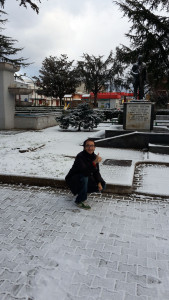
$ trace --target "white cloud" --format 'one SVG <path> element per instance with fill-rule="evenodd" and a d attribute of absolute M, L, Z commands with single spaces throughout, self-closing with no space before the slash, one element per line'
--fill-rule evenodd
<path fill-rule="evenodd" d="M 30 9 L 24 9 L 23 7 L 19 7 L 15 1 L 9 7 L 9 1 L 7 7 L 5 8 L 9 15 L 9 23 L 7 23 L 7 29 L 4 33 L 18 40 L 19 42 L 16 46 L 25 47 L 22 52 L 22 56 L 29 57 L 30 61 L 36 62 L 35 64 L 27 68 L 36 73 L 41 68 L 41 64 L 44 59 L 50 55 L 54 56 L 58 56 L 61 54 L 67 54 L 70 59 L 79 60 L 83 53 L 87 53 L 95 55 L 103 55 L 107 56 L 111 50 L 113 50 L 121 43 L 127 44 L 128 42 L 124 35 L 128 30 L 129 26 L 127 20 L 123 18 L 117 7 L 113 4 L 111 0 L 86 0 L 82 1 L 76 0 L 43 0 L 40 6 L 40 11 L 39 15 Z"/>

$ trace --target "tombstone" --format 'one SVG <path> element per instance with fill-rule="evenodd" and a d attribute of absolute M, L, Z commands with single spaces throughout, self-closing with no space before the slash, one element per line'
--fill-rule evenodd
<path fill-rule="evenodd" d="M 124 112 L 123 129 L 127 130 L 142 131 L 148 131 L 153 130 L 153 124 L 154 108 L 154 104 L 148 101 L 131 101 L 133 102 L 124 103 Z"/>

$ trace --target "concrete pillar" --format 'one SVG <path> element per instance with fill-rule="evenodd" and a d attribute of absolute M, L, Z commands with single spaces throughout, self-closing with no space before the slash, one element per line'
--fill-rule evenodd
<path fill-rule="evenodd" d="M 15 95 L 10 93 L 8 89 L 8 87 L 13 85 L 14 83 L 14 73 L 18 71 L 19 71 L 20 68 L 13 65 L 13 64 L 2 62 L 0 62 L 0 129 L 13 129 L 14 127 L 15 104 Z"/>

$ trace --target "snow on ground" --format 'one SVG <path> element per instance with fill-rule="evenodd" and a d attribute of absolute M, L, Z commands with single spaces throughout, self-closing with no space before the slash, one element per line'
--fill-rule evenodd
<path fill-rule="evenodd" d="M 9 134 L 4 131 L 0 131 L 0 174 L 7 174 L 56 178 L 63 179 L 73 164 L 74 158 L 77 154 L 79 152 L 83 149 L 82 144 L 85 139 L 89 137 L 98 137 L 103 135 L 105 129 L 111 128 L 109 127 L 113 125 L 101 123 L 93 132 L 85 131 L 78 132 L 74 130 L 65 131 L 60 129 L 59 126 L 52 127 L 38 131 L 22 131 L 18 132 L 14 131 Z M 169 155 L 164 155 L 152 153 L 145 153 L 142 151 L 138 151 L 126 149 L 105 148 L 97 147 L 95 152 L 100 154 L 103 163 L 105 159 L 132 160 L 132 167 L 114 166 L 108 166 L 101 164 L 100 167 L 103 177 L 108 183 L 129 185 L 132 183 L 134 166 L 137 161 L 142 161 L 169 162 Z M 150 185 L 151 177 L 154 178 L 151 174 L 155 174 L 153 169 L 149 168 L 148 184 Z M 157 173 L 156 178 L 160 186 L 160 180 L 163 172 Z M 37 148 L 37 151 L 28 151 L 21 153 L 20 150 L 28 150 L 28 148 Z"/>
<path fill-rule="evenodd" d="M 169 167 L 164 165 L 157 165 L 145 164 L 141 164 L 143 165 L 139 165 L 140 173 L 140 183 L 137 189 L 138 192 L 142 192 L 147 191 L 146 192 L 151 194 L 153 190 L 153 194 L 160 195 L 169 195 L 168 179 L 169 177 Z"/>

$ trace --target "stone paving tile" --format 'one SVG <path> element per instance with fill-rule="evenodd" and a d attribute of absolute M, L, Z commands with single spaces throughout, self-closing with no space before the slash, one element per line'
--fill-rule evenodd
<path fill-rule="evenodd" d="M 24 186 L 0 185 L 0 300 L 47 300 L 66 300 L 70 299 L 77 300 L 113 300 L 161 300 L 169 299 L 169 199 L 132 194 L 128 195 L 90 195 L 88 201 L 93 208 L 89 211 L 81 210 L 74 205 L 73 198 L 69 191 Z"/>

